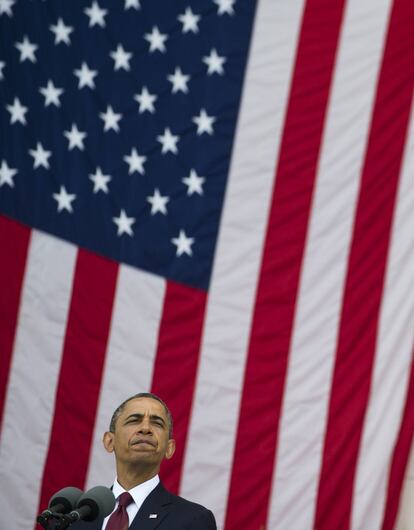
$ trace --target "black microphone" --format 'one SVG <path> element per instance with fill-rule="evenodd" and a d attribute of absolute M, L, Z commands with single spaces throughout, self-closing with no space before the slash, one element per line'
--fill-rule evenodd
<path fill-rule="evenodd" d="M 92 521 L 99 518 L 104 518 L 112 512 L 115 506 L 115 498 L 112 492 L 109 488 L 102 486 L 97 486 L 90 489 L 81 496 L 78 500 L 76 509 L 72 511 L 64 517 L 70 520 L 70 524 L 79 520 Z"/>
<path fill-rule="evenodd" d="M 79 488 L 73 487 L 65 487 L 54 494 L 51 498 L 48 505 L 48 509 L 44 510 L 37 518 L 37 522 L 43 525 L 45 523 L 56 514 L 62 514 L 67 513 L 74 509 L 83 493 Z"/>

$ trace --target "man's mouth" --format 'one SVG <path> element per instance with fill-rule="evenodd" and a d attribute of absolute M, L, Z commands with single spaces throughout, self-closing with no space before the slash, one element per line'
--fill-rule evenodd
<path fill-rule="evenodd" d="M 133 440 L 131 443 L 132 446 L 141 445 L 149 446 L 151 447 L 155 447 L 155 443 L 153 441 L 144 439 L 135 439 L 137 440 Z"/>

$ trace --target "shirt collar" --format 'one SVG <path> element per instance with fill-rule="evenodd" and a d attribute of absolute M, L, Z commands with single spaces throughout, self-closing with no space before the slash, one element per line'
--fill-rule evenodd
<path fill-rule="evenodd" d="M 145 499 L 153 489 L 157 486 L 160 481 L 158 474 L 157 475 L 146 481 L 140 484 L 129 490 L 128 490 L 134 500 L 136 505 L 140 506 Z M 115 479 L 112 491 L 116 499 L 124 492 L 126 491 L 119 483 L 117 479 Z"/>

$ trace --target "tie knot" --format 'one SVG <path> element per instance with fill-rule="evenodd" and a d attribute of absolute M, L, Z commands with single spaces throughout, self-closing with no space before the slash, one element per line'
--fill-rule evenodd
<path fill-rule="evenodd" d="M 118 500 L 119 502 L 119 506 L 123 506 L 124 507 L 128 506 L 132 501 L 133 503 L 133 499 L 129 492 L 125 492 L 120 495 Z"/>

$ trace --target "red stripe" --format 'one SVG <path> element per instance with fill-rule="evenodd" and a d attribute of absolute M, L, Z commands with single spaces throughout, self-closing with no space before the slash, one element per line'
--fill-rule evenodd
<path fill-rule="evenodd" d="M 343 1 L 309 0 L 305 8 L 280 155 L 259 283 L 247 362 L 225 527 L 229 530 L 248 527 L 257 528 L 264 526 L 267 517 L 272 476 L 294 314 L 317 165 L 343 12 Z"/>
<path fill-rule="evenodd" d="M 414 432 L 414 365 L 412 362 L 409 385 L 407 393 L 405 407 L 402 419 L 401 425 L 393 455 L 388 485 L 387 498 L 382 530 L 393 530 L 395 524 L 400 502 L 400 497 L 408 461 L 413 442 Z"/>
<path fill-rule="evenodd" d="M 44 470 L 39 509 L 45 509 L 52 494 L 63 487 L 70 485 L 83 488 L 88 464 L 107 343 L 118 270 L 118 264 L 80 249 L 77 259 L 72 294 L 56 400 L 53 423 L 47 459 Z"/>
<path fill-rule="evenodd" d="M 0 216 L 0 246 L 2 258 L 0 260 L 0 429 L 1 429 L 5 400 L 16 330 L 23 279 L 25 271 L 27 255 L 31 231 L 22 225 L 5 217 Z"/>
<path fill-rule="evenodd" d="M 178 493 L 179 489 L 190 416 L 196 379 L 207 294 L 203 291 L 177 284 L 172 282 L 168 282 L 161 321 L 158 346 L 153 375 L 152 391 L 166 401 L 172 413 L 174 420 L 174 435 L 177 445 L 176 453 L 172 459 L 164 462 L 161 473 L 163 481 L 170 491 Z"/>
<path fill-rule="evenodd" d="M 396 0 L 393 8 L 379 81 L 371 129 L 363 172 L 347 275 L 331 394 L 316 513 L 315 526 L 318 530 L 349 529 L 355 472 L 364 419 L 369 395 L 376 345 L 378 321 L 390 235 L 400 168 L 407 132 L 414 81 L 414 3 L 410 0 Z"/>

